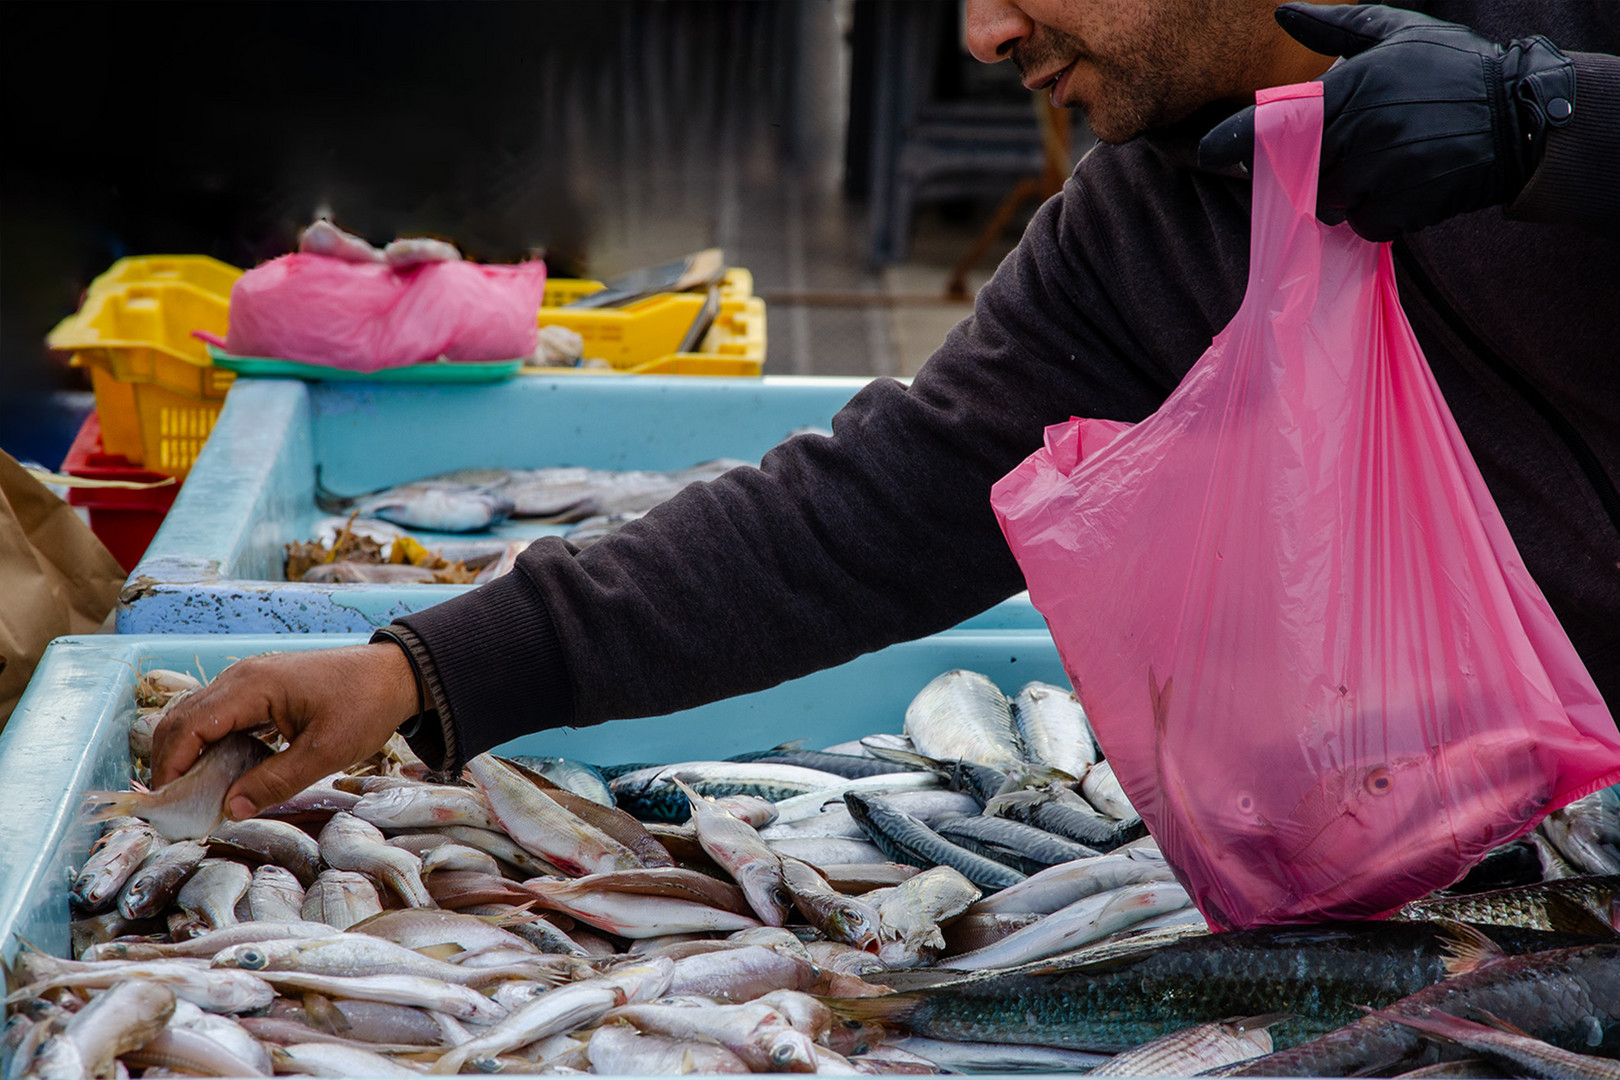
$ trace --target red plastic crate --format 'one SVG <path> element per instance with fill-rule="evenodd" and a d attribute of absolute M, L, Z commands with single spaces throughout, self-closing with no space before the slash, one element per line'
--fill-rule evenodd
<path fill-rule="evenodd" d="M 87 508 L 91 529 L 127 572 L 132 571 L 146 550 L 176 497 L 180 483 L 150 489 L 70 488 L 68 495 L 69 504 Z M 97 479 L 155 482 L 167 479 L 165 474 L 152 472 L 131 463 L 124 456 L 102 452 L 99 415 L 93 410 L 85 419 L 63 462 L 61 471 L 68 475 Z"/>

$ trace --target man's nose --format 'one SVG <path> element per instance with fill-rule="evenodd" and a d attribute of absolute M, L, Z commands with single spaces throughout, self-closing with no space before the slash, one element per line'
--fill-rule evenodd
<path fill-rule="evenodd" d="M 966 0 L 965 22 L 966 40 L 969 50 L 976 59 L 985 63 L 994 63 L 1008 58 L 1014 46 L 1033 31 L 1033 23 L 1012 0 Z"/>

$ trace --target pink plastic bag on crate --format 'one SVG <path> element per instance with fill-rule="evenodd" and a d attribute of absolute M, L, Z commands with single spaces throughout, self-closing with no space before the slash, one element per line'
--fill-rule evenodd
<path fill-rule="evenodd" d="M 1042 449 L 997 484 L 991 501 L 1114 771 L 1204 915 L 1218 928 L 1380 916 L 1455 880 L 1491 848 L 1526 832 L 1551 810 L 1620 778 L 1620 736 L 1590 677 L 1524 566 L 1400 311 L 1389 249 L 1314 219 L 1322 108 L 1320 84 L 1308 83 L 1258 94 L 1250 277 L 1241 309 L 1158 412 L 1134 427 L 1081 419 L 1049 429 Z"/>
<path fill-rule="evenodd" d="M 426 262 L 401 270 L 383 262 L 354 262 L 319 254 L 288 254 L 249 270 L 232 287 L 225 349 L 235 355 L 278 358 L 366 372 L 432 361 L 442 356 L 453 362 L 508 360 L 528 356 L 535 350 L 545 279 L 545 263 L 536 260 L 515 265 L 487 265 L 461 261 Z"/>

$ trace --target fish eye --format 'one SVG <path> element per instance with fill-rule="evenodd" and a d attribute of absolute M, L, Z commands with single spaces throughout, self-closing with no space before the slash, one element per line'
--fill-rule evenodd
<path fill-rule="evenodd" d="M 1238 811 L 1246 816 L 1255 813 L 1257 804 L 1254 795 L 1247 791 L 1239 791 L 1236 796 L 1235 804 Z"/>
<path fill-rule="evenodd" d="M 265 954 L 257 949 L 250 948 L 238 952 L 238 963 L 241 968 L 249 970 L 260 970 L 266 966 L 267 958 Z"/>
<path fill-rule="evenodd" d="M 794 1059 L 795 1055 L 795 1049 L 791 1044 L 785 1043 L 771 1048 L 768 1056 L 773 1063 L 784 1064 Z"/>
<path fill-rule="evenodd" d="M 1374 768 L 1367 773 L 1364 782 L 1365 790 L 1370 794 L 1377 796 L 1387 795 L 1393 788 L 1393 777 L 1386 767 L 1380 766 Z"/>

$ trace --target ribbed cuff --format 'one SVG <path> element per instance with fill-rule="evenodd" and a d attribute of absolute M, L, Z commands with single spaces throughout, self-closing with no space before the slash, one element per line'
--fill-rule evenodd
<path fill-rule="evenodd" d="M 402 624 L 392 624 L 374 631 L 370 643 L 390 642 L 401 648 L 411 665 L 418 690 L 418 713 L 399 727 L 398 732 L 417 755 L 436 772 L 448 771 L 451 755 L 446 748 L 455 746 L 454 732 L 448 721 L 449 711 L 443 700 L 431 662 L 416 636 Z"/>
<path fill-rule="evenodd" d="M 458 771 L 468 758 L 519 735 L 569 724 L 573 716 L 573 690 L 560 642 L 544 601 L 520 568 L 457 598 L 399 619 L 387 629 L 401 637 L 437 710 L 444 742 L 441 771 Z M 413 750 L 428 760 L 413 742 Z"/>
<path fill-rule="evenodd" d="M 1565 125 L 1548 129 L 1542 160 L 1517 199 L 1506 208 L 1507 217 L 1520 220 L 1568 224 L 1602 233 L 1620 234 L 1620 109 L 1620 58 L 1603 54 L 1566 52 L 1576 69 L 1576 87 L 1573 111 Z"/>

